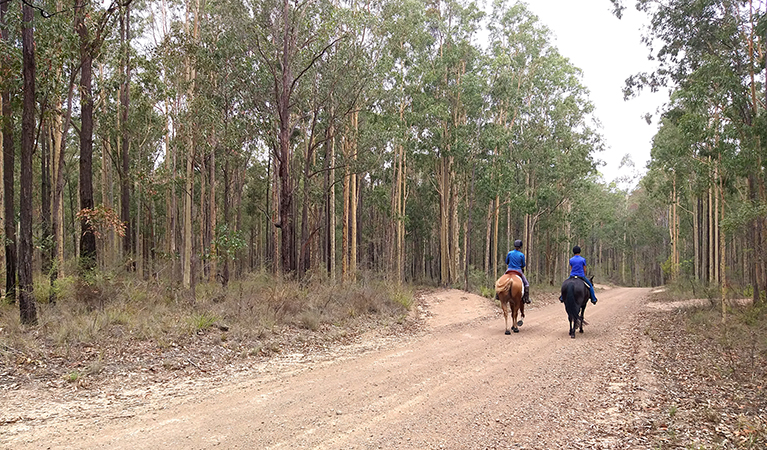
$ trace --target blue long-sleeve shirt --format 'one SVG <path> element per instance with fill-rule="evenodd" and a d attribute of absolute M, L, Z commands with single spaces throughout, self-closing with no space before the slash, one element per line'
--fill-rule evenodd
<path fill-rule="evenodd" d="M 515 249 L 509 252 L 506 257 L 505 261 L 508 267 L 507 270 L 516 270 L 522 272 L 526 266 L 525 257 L 524 253 Z"/>

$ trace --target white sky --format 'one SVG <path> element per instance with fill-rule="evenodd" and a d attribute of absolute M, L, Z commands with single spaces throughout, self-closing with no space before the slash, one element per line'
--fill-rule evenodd
<path fill-rule="evenodd" d="M 595 156 L 607 164 L 599 169 L 606 181 L 619 181 L 623 178 L 644 174 L 650 157 L 651 141 L 657 129 L 657 109 L 668 100 L 668 92 L 654 93 L 645 90 L 637 97 L 624 101 L 622 90 L 627 77 L 641 71 L 651 71 L 652 65 L 648 59 L 649 51 L 641 41 L 641 29 L 648 21 L 648 17 L 633 8 L 634 1 L 626 1 L 627 8 L 619 21 L 611 12 L 612 3 L 608 0 L 527 0 L 528 7 L 552 33 L 552 44 L 577 67 L 583 71 L 583 83 L 590 91 L 590 98 L 596 108 L 595 115 L 601 121 L 606 151 Z M 619 169 L 621 161 L 628 154 L 636 167 Z M 627 182 L 619 182 L 620 187 L 634 187 L 638 179 Z M 652 114 L 653 122 L 649 126 L 643 117 L 648 113 Z"/>

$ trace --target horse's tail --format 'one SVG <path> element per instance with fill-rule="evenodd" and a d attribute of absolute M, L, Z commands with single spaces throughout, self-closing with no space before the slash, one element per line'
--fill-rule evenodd
<path fill-rule="evenodd" d="M 577 304 L 574 283 L 568 282 L 566 285 L 566 291 L 564 296 L 565 302 L 565 308 L 568 314 L 568 317 L 572 320 L 576 320 L 579 314 L 579 308 Z"/>
<path fill-rule="evenodd" d="M 508 290 L 510 293 L 511 286 L 513 281 L 513 277 L 507 274 L 503 274 L 495 283 L 495 290 L 497 295 L 503 292 Z"/>

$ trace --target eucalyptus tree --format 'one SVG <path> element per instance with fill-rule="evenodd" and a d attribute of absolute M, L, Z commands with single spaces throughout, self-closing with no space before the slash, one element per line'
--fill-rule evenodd
<path fill-rule="evenodd" d="M 129 258 L 133 251 L 133 245 L 131 227 L 130 201 L 131 197 L 130 168 L 130 147 L 131 143 L 129 125 L 131 72 L 131 5 L 128 3 L 120 6 L 120 78 L 120 109 L 121 135 L 119 139 L 120 169 L 120 217 L 126 228 L 122 248 L 124 258 Z"/>
<path fill-rule="evenodd" d="M 587 176 L 596 169 L 592 154 L 602 148 L 601 139 L 596 130 L 598 125 L 593 118 L 593 107 L 588 99 L 588 92 L 580 82 L 581 73 L 550 44 L 549 31 L 523 5 L 495 2 L 491 23 L 491 83 L 492 119 L 500 131 L 494 148 L 495 198 L 490 200 L 495 205 L 495 230 L 492 260 L 497 263 L 499 208 L 502 202 L 507 205 L 506 242 L 512 241 L 512 231 L 523 240 L 533 267 L 537 266 L 549 272 L 547 280 L 553 276 L 555 255 L 559 253 L 552 242 L 564 242 L 572 236 L 552 236 L 550 229 L 567 230 L 567 215 L 560 210 L 572 204 L 573 192 L 588 185 Z M 546 228 L 544 237 L 538 236 L 538 228 L 542 220 Z M 540 252 L 536 246 L 539 241 L 548 243 Z M 539 264 L 539 255 L 548 262 L 545 266 Z"/>
<path fill-rule="evenodd" d="M 428 23 L 435 40 L 425 63 L 425 69 L 419 95 L 419 113 L 422 118 L 417 126 L 422 148 L 433 160 L 435 186 L 439 199 L 439 244 L 437 254 L 439 258 L 441 284 L 449 285 L 458 280 L 460 257 L 460 235 L 459 207 L 461 194 L 467 191 L 459 187 L 458 168 L 455 161 L 465 160 L 465 154 L 468 147 L 466 139 L 474 135 L 466 132 L 471 127 L 470 120 L 474 118 L 474 108 L 478 105 L 479 93 L 476 89 L 476 66 L 480 53 L 472 41 L 478 31 L 483 14 L 474 2 L 434 1 L 427 8 Z"/>
<path fill-rule="evenodd" d="M 519 178 L 517 171 L 522 166 L 515 161 L 521 162 L 518 134 L 522 129 L 521 122 L 531 114 L 530 108 L 535 91 L 535 81 L 542 69 L 546 55 L 550 50 L 548 29 L 521 3 L 510 4 L 506 1 L 498 0 L 493 2 L 493 8 L 488 26 L 490 34 L 489 63 L 490 90 L 489 94 L 492 122 L 496 128 L 497 139 L 493 145 L 493 178 L 491 184 L 495 194 L 490 200 L 488 210 L 492 220 L 487 220 L 486 247 L 486 260 L 492 261 L 492 273 L 497 275 L 500 213 L 502 201 L 506 208 L 506 246 L 510 246 L 513 231 L 524 240 L 528 249 L 531 243 L 519 228 L 513 229 L 515 222 L 519 222 L 520 218 L 512 215 L 512 210 L 516 214 L 523 212 L 525 185 L 526 181 Z M 491 226 L 494 230 L 491 246 Z"/>
<path fill-rule="evenodd" d="M 80 80 L 79 84 L 81 116 L 80 136 L 79 183 L 80 209 L 82 213 L 80 217 L 81 234 L 80 243 L 81 268 L 85 270 L 94 269 L 96 261 L 96 239 L 94 227 L 88 216 L 88 212 L 94 210 L 93 175 L 93 117 L 94 111 L 93 88 L 93 64 L 109 31 L 114 14 L 120 6 L 120 2 L 114 0 L 104 9 L 92 6 L 90 0 L 77 0 L 75 6 L 75 28 L 80 40 Z M 123 3 L 129 4 L 131 0 L 127 0 Z"/>
<path fill-rule="evenodd" d="M 651 16 L 651 24 L 645 40 L 648 44 L 661 43 L 650 50 L 658 65 L 654 72 L 636 74 L 627 80 L 626 92 L 630 95 L 645 87 L 656 89 L 666 86 L 684 94 L 686 110 L 703 116 L 708 126 L 701 130 L 708 139 L 710 159 L 709 206 L 714 215 L 709 220 L 714 229 L 712 233 L 719 248 L 712 257 L 720 263 L 711 267 L 709 277 L 724 286 L 724 271 L 725 241 L 720 225 L 736 218 L 724 216 L 723 206 L 728 180 L 734 177 L 745 181 L 747 193 L 736 202 L 748 204 L 748 212 L 739 217 L 741 227 L 750 230 L 749 254 L 754 255 L 750 276 L 756 301 L 767 277 L 762 256 L 764 217 L 759 213 L 767 202 L 764 193 L 765 176 L 763 166 L 765 142 L 765 105 L 767 68 L 759 58 L 766 52 L 764 21 L 766 5 L 762 2 L 736 2 L 724 0 L 708 0 L 695 2 L 642 0 L 636 4 L 637 8 Z M 623 2 L 613 0 L 619 15 Z"/>
<path fill-rule="evenodd" d="M 391 171 L 385 176 L 391 189 L 388 207 L 390 222 L 386 239 L 389 244 L 384 247 L 389 250 L 386 255 L 388 270 L 393 271 L 395 280 L 401 281 L 405 273 L 406 251 L 406 227 L 413 169 L 413 153 L 416 149 L 417 140 L 412 136 L 418 119 L 415 103 L 419 97 L 419 90 L 427 65 L 427 57 L 436 40 L 427 27 L 427 6 L 424 2 L 415 0 L 393 0 L 382 3 L 380 14 L 379 26 L 376 33 L 383 42 L 377 72 L 381 74 L 382 82 L 372 86 L 378 87 L 372 107 L 380 109 L 378 133 L 390 142 L 386 167 Z"/>
<path fill-rule="evenodd" d="M 72 121 L 78 74 L 80 69 L 78 39 L 73 26 L 73 17 L 70 10 L 65 7 L 62 2 L 44 2 L 35 6 L 40 12 L 40 19 L 35 21 L 35 56 L 38 67 L 44 68 L 45 77 L 37 77 L 38 107 L 40 121 L 36 135 L 38 148 L 42 149 L 40 157 L 41 166 L 40 181 L 42 186 L 39 197 L 41 204 L 41 234 L 38 240 L 43 273 L 49 276 L 52 286 L 64 273 L 65 239 L 65 224 L 64 191 L 67 181 L 66 171 L 68 158 L 72 158 L 72 153 L 67 151 Z M 49 301 L 54 302 L 56 289 L 50 289 Z M 74 229 L 69 229 L 72 236 L 77 234 Z"/>
<path fill-rule="evenodd" d="M 264 98 L 260 104 L 261 111 L 273 117 L 273 122 L 277 128 L 276 144 L 273 150 L 279 181 L 279 205 L 278 218 L 275 224 L 280 229 L 281 265 L 284 274 L 295 274 L 297 268 L 296 225 L 294 198 L 296 180 L 293 168 L 296 148 L 294 137 L 302 111 L 296 109 L 297 96 L 302 89 L 308 89 L 311 84 L 308 80 L 312 71 L 320 70 L 332 48 L 346 36 L 337 34 L 333 20 L 327 20 L 333 17 L 335 7 L 330 1 L 314 0 L 300 3 L 287 0 L 255 1 L 249 5 L 255 17 L 253 32 L 254 47 L 260 57 L 259 62 L 270 77 L 270 98 Z"/>
<path fill-rule="evenodd" d="M 33 294 L 33 283 L 32 260 L 33 256 L 32 227 L 32 187 L 33 183 L 32 168 L 32 156 L 34 151 L 36 124 L 35 112 L 36 108 L 36 74 L 34 29 L 33 24 L 34 12 L 32 6 L 25 2 L 22 6 L 22 43 L 23 103 L 21 137 L 20 186 L 20 212 L 18 257 L 19 277 L 19 303 L 21 324 L 37 324 L 37 318 L 35 300 Z"/>
<path fill-rule="evenodd" d="M 0 39 L 2 43 L 2 82 L 1 93 L 3 150 L 3 166 L 4 242 L 6 277 L 5 290 L 5 298 L 14 303 L 16 299 L 17 275 L 16 233 L 15 184 L 15 163 L 14 124 L 12 104 L 12 96 L 15 89 L 14 83 L 19 77 L 11 75 L 16 67 L 14 55 L 15 49 L 11 39 L 10 2 L 0 2 Z"/>

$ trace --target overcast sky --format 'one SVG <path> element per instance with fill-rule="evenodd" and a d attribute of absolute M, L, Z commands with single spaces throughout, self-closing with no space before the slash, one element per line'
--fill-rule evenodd
<path fill-rule="evenodd" d="M 632 1 L 620 21 L 611 12 L 612 3 L 608 0 L 527 0 L 528 7 L 552 33 L 552 42 L 564 56 L 583 71 L 583 83 L 590 91 L 590 97 L 596 108 L 595 114 L 601 123 L 607 150 L 595 156 L 607 164 L 599 169 L 607 182 L 637 173 L 643 174 L 650 158 L 651 140 L 657 130 L 657 120 L 648 126 L 643 115 L 650 113 L 657 119 L 656 110 L 667 101 L 668 96 L 666 92 L 654 94 L 644 90 L 639 97 L 624 101 L 622 91 L 626 77 L 638 72 L 651 70 L 652 66 L 648 59 L 648 49 L 640 42 L 642 26 L 648 21 L 647 16 L 636 11 Z M 636 167 L 618 169 L 625 154 L 629 154 Z M 621 187 L 634 187 L 635 182 L 629 184 L 621 183 Z"/>

